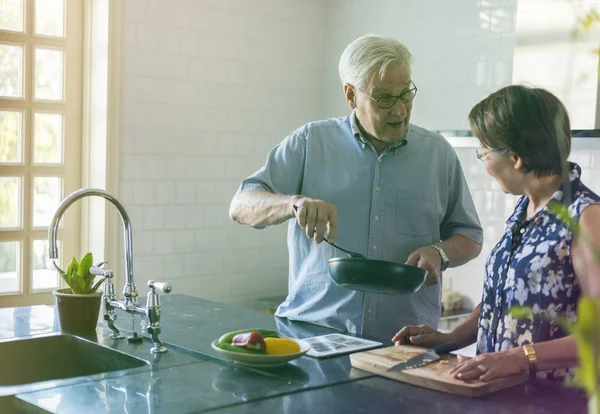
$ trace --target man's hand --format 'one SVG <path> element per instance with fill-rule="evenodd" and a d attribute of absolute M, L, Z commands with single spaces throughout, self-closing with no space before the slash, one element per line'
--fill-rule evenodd
<path fill-rule="evenodd" d="M 428 272 L 426 278 L 424 285 L 426 287 L 432 286 L 438 283 L 441 270 L 441 258 L 439 252 L 433 247 L 426 246 L 418 249 L 410 254 L 405 264 L 415 266 L 424 269 Z"/>
<path fill-rule="evenodd" d="M 332 204 L 321 200 L 305 197 L 293 198 L 291 209 L 295 216 L 300 227 L 304 228 L 307 237 L 312 239 L 317 243 L 321 243 L 325 237 L 326 231 L 328 239 L 331 243 L 335 242 L 337 235 L 338 224 L 336 207 Z"/>
<path fill-rule="evenodd" d="M 392 339 L 396 346 L 399 345 L 415 345 L 427 347 L 433 347 L 443 343 L 452 341 L 450 334 L 440 332 L 426 325 L 420 325 L 416 326 L 406 326 L 399 331 Z"/>

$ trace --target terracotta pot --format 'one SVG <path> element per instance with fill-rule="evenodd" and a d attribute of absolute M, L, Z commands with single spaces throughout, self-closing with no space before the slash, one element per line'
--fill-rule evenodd
<path fill-rule="evenodd" d="M 53 291 L 56 301 L 62 331 L 70 333 L 82 333 L 94 331 L 97 325 L 101 302 L 103 292 L 100 290 L 92 294 L 73 294 L 71 288 L 60 288 Z"/>

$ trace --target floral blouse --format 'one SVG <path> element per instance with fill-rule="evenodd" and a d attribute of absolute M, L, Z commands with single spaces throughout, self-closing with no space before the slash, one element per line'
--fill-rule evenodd
<path fill-rule="evenodd" d="M 519 199 L 512 216 L 507 220 L 506 232 L 491 252 L 486 262 L 486 273 L 478 325 L 477 353 L 502 351 L 529 343 L 535 343 L 565 337 L 566 333 L 556 323 L 549 320 L 560 314 L 575 322 L 577 301 L 581 294 L 580 285 L 575 275 L 570 254 L 573 233 L 553 214 L 545 207 L 527 220 L 526 213 L 529 200 L 526 195 Z M 580 180 L 581 170 L 579 166 L 571 163 L 569 176 L 571 197 L 568 206 L 569 214 L 577 220 L 588 205 L 600 202 L 600 197 L 585 186 Z M 530 307 L 535 315 L 545 310 L 551 318 L 536 317 L 532 320 L 524 319 L 514 319 L 509 313 L 509 309 L 516 306 Z M 555 370 L 537 374 L 547 378 L 564 378 L 568 370 Z M 566 197 L 564 183 L 551 199 L 561 202 Z"/>

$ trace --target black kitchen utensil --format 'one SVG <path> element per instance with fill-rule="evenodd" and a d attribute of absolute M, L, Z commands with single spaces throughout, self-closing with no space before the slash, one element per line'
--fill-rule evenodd
<path fill-rule="evenodd" d="M 405 294 L 417 292 L 422 287 L 428 272 L 418 267 L 404 264 L 366 258 L 362 254 L 344 249 L 330 242 L 325 238 L 326 242 L 349 255 L 351 257 L 341 257 L 329 259 L 328 264 L 331 277 L 336 284 L 345 288 L 372 293 L 389 294 Z M 298 210 L 295 204 L 293 209 Z"/>

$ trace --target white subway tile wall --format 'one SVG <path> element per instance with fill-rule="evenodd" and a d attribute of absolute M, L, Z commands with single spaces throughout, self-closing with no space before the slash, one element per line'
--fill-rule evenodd
<path fill-rule="evenodd" d="M 121 197 L 131 217 L 134 234 L 134 264 L 138 288 L 144 292 L 147 280 L 155 279 L 172 283 L 175 292 L 234 303 L 245 303 L 259 297 L 276 295 L 286 291 L 288 262 L 284 225 L 261 231 L 233 224 L 228 217 L 229 203 L 241 180 L 262 165 L 269 150 L 294 129 L 309 121 L 322 118 L 325 21 L 325 4 L 319 0 L 292 2 L 250 0 L 189 2 L 185 1 L 126 0 L 124 6 Z"/>

